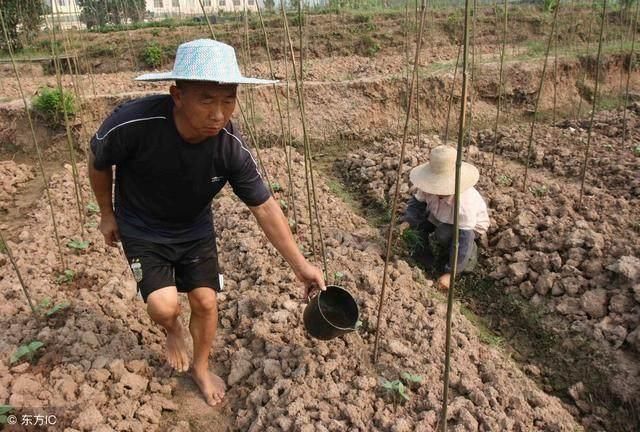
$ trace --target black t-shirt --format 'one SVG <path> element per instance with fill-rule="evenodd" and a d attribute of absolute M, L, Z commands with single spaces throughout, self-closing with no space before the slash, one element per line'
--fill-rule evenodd
<path fill-rule="evenodd" d="M 116 165 L 115 188 L 115 213 L 121 235 L 161 243 L 174 243 L 198 239 L 213 234 L 211 202 L 214 196 L 229 182 L 237 196 L 249 206 L 257 206 L 265 202 L 270 194 L 263 181 L 254 158 L 243 140 L 230 122 L 215 136 L 194 145 L 183 140 L 176 129 L 173 114 L 173 101 L 170 95 L 160 95 L 133 100 L 117 107 L 102 125 L 91 141 L 91 148 L 95 158 L 94 167 L 99 170 L 109 169 L 112 165 Z"/>

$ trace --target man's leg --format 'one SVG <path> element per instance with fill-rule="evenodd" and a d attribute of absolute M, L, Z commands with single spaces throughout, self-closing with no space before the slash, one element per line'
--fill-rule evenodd
<path fill-rule="evenodd" d="M 192 377 L 202 392 L 208 405 L 214 406 L 221 402 L 225 392 L 225 385 L 222 379 L 209 371 L 209 354 L 216 334 L 218 317 L 216 292 L 210 287 L 201 287 L 188 291 L 188 297 L 191 308 L 191 316 L 189 326 L 193 341 L 194 358 L 192 372 Z"/>
<path fill-rule="evenodd" d="M 472 230 L 465 230 L 459 229 L 459 236 L 457 271 L 458 275 L 465 269 L 475 249 L 475 232 Z M 436 240 L 442 245 L 448 248 L 449 252 L 449 261 L 445 268 L 445 272 L 450 272 L 453 263 L 454 241 L 454 232 L 452 224 L 442 224 L 436 229 L 435 234 Z"/>
<path fill-rule="evenodd" d="M 185 345 L 183 328 L 179 320 L 180 310 L 176 286 L 170 286 L 158 289 L 150 293 L 147 299 L 147 311 L 152 320 L 164 328 L 167 332 L 166 347 L 166 355 L 168 363 L 177 371 L 184 372 L 188 370 L 189 366 L 189 360 Z"/>

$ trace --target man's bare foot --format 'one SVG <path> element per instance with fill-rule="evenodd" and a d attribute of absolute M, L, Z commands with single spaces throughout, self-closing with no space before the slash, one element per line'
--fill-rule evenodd
<path fill-rule="evenodd" d="M 192 369 L 191 374 L 194 381 L 200 389 L 208 405 L 215 406 L 221 402 L 225 394 L 225 383 L 220 377 L 212 373 L 208 369 L 200 370 Z"/>
<path fill-rule="evenodd" d="M 176 331 L 171 332 L 167 332 L 166 347 L 166 353 L 167 361 L 172 368 L 179 372 L 186 372 L 189 368 L 189 359 L 183 335 L 182 327 L 179 322 L 176 327 Z"/>

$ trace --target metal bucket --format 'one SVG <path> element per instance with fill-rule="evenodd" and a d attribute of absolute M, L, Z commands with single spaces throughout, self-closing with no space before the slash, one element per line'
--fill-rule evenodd
<path fill-rule="evenodd" d="M 329 340 L 355 330 L 359 317 L 359 312 L 357 304 L 352 295 L 344 288 L 334 285 L 328 285 L 325 291 L 322 291 L 310 300 L 304 311 L 303 317 L 304 325 L 308 333 L 313 337 L 322 340 Z"/>

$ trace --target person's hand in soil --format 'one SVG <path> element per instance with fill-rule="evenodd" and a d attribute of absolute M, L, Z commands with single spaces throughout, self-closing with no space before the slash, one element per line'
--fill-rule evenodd
<path fill-rule="evenodd" d="M 437 288 L 442 291 L 446 291 L 449 289 L 450 285 L 451 274 L 449 273 L 445 273 L 438 278 L 437 283 Z"/>
<path fill-rule="evenodd" d="M 99 228 L 104 237 L 106 244 L 110 246 L 117 246 L 117 242 L 121 241 L 115 216 L 112 212 L 111 214 L 103 214 L 101 217 Z"/>
<path fill-rule="evenodd" d="M 296 271 L 296 276 L 304 285 L 303 298 L 306 299 L 316 294 L 320 291 L 326 290 L 326 288 L 323 275 L 320 269 L 306 262 L 300 270 Z"/>

